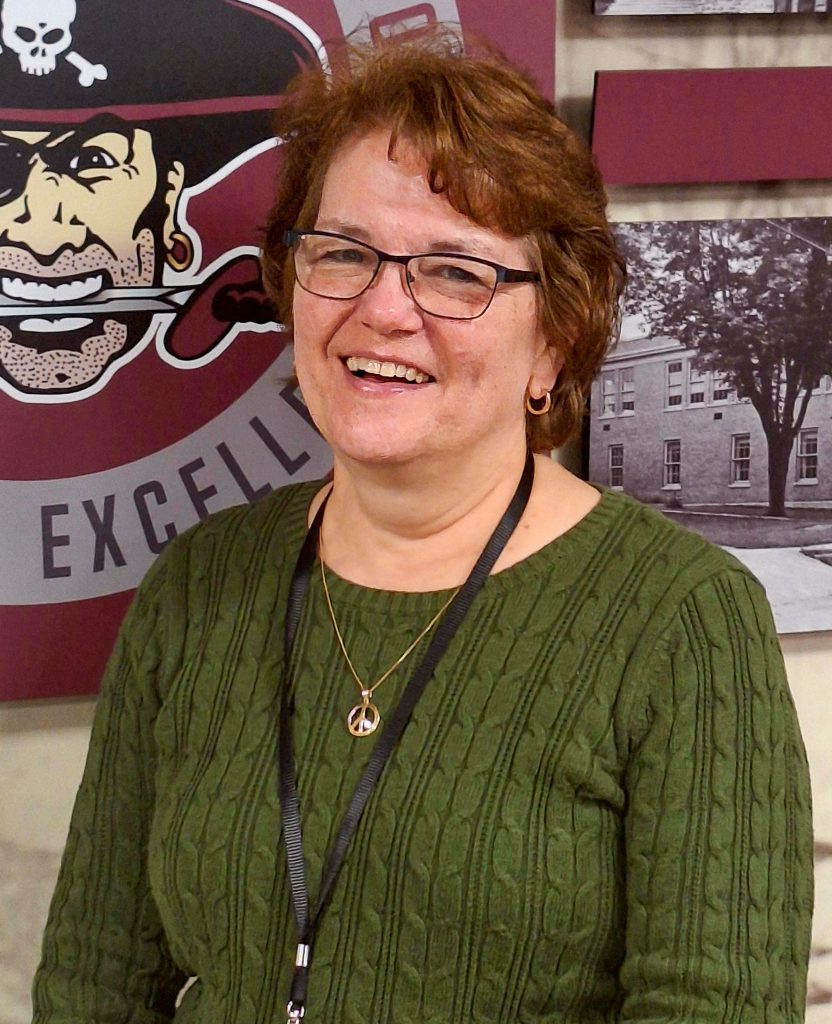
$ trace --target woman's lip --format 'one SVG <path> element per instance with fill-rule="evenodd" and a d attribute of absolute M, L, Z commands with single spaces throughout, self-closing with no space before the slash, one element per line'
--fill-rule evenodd
<path fill-rule="evenodd" d="M 430 386 L 431 382 L 419 383 L 409 383 L 401 378 L 388 378 L 381 380 L 375 378 L 359 377 L 352 373 L 343 363 L 344 372 L 351 387 L 357 391 L 369 395 L 394 395 L 412 393 L 416 393 Z"/>
<path fill-rule="evenodd" d="M 436 379 L 429 371 L 425 369 L 419 364 L 399 357 L 388 355 L 381 355 L 371 352 L 355 352 L 353 351 L 339 357 L 345 366 L 348 359 L 352 358 L 364 360 L 371 360 L 380 363 L 391 363 L 395 365 L 403 365 L 407 367 L 411 367 L 419 373 L 424 374 L 434 380 Z"/>

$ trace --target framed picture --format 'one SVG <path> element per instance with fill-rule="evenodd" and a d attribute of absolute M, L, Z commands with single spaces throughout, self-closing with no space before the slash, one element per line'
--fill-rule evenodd
<path fill-rule="evenodd" d="M 589 450 L 589 480 L 633 495 L 734 553 L 765 585 L 781 633 L 832 629 L 832 275 L 828 264 L 832 246 L 832 217 L 795 220 L 753 220 L 622 223 L 615 230 L 630 270 L 620 336 L 592 387 Z"/>
<path fill-rule="evenodd" d="M 827 13 L 832 11 L 832 4 L 827 0 L 594 0 L 593 11 L 599 15 L 665 15 L 688 14 L 781 14 L 804 13 Z"/>

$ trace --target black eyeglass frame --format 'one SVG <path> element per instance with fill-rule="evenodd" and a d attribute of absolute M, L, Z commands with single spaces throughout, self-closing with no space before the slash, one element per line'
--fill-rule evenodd
<path fill-rule="evenodd" d="M 412 300 L 424 314 L 440 319 L 473 321 L 486 313 L 492 302 L 498 286 L 503 283 L 539 283 L 541 279 L 539 272 L 514 269 L 480 257 L 457 252 L 434 252 L 395 256 L 365 242 L 340 233 L 320 230 L 304 230 L 290 229 L 285 231 L 283 239 L 285 245 L 294 252 L 294 245 L 306 236 L 321 236 L 353 243 L 371 251 L 377 256 L 378 263 L 370 279 L 364 287 L 354 295 L 345 297 L 324 295 L 307 288 L 300 280 L 295 266 L 295 278 L 299 286 L 310 294 L 339 301 L 352 301 L 370 288 L 375 280 L 383 263 L 388 262 L 404 266 L 407 289 Z M 462 258 L 492 268 L 497 274 L 492 292 L 483 310 L 474 316 L 462 317 L 434 313 L 424 308 L 414 294 L 412 288 L 412 277 L 408 269 L 409 263 L 413 260 L 428 257 L 443 257 Z"/>

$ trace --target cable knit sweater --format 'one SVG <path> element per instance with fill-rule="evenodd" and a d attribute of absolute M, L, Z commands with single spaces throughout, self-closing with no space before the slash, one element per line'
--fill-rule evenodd
<path fill-rule="evenodd" d="M 437 670 L 364 816 L 324 919 L 313 956 L 306 1020 L 314 1024 L 587 1024 L 604 1021 L 798 1024 L 803 1018 L 812 893 L 810 802 L 806 763 L 768 606 L 758 582 L 730 556 L 626 497 L 605 491 L 599 505 L 578 525 L 531 557 L 489 579 Z M 255 505 L 220 513 L 172 543 L 150 572 L 130 611 L 106 675 L 34 989 L 35 1021 L 65 1024 L 266 1024 L 284 1019 L 295 939 L 286 878 L 276 778 L 277 697 L 282 681 L 282 627 L 287 593 L 315 483 L 286 488 Z M 374 740 L 349 736 L 344 719 L 358 695 L 336 643 L 316 571 L 296 640 L 296 753 L 310 884 L 314 896 L 326 851 Z M 398 656 L 449 595 L 372 591 L 330 576 L 333 604 L 358 672 L 374 679 Z M 409 673 L 400 670 L 375 694 L 383 717 L 389 713 Z"/>

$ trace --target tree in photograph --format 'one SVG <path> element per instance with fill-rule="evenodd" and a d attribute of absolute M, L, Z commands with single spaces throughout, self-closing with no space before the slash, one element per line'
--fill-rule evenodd
<path fill-rule="evenodd" d="M 631 275 L 625 305 L 645 318 L 653 334 L 676 338 L 694 351 L 695 368 L 715 373 L 742 398 L 748 399 L 758 414 L 768 445 L 768 514 L 785 515 L 785 494 L 790 454 L 805 417 L 812 391 L 832 366 L 832 218 L 784 221 L 662 222 L 617 225 L 616 232 Z"/>

